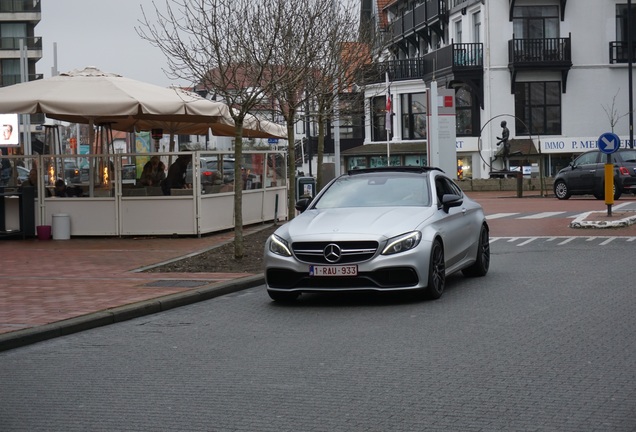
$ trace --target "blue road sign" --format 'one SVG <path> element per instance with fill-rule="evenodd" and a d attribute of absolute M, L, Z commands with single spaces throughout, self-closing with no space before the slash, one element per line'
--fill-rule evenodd
<path fill-rule="evenodd" d="M 619 149 L 620 145 L 620 141 L 619 137 L 615 134 L 610 132 L 608 132 L 601 135 L 598 140 L 597 144 L 600 151 L 606 154 L 611 154 L 615 152 Z"/>
<path fill-rule="evenodd" d="M 278 144 L 279 140 L 278 138 L 268 138 L 268 144 L 273 145 Z"/>

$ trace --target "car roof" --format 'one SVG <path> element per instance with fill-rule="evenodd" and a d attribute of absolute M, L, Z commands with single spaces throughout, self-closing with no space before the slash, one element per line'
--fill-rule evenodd
<path fill-rule="evenodd" d="M 425 166 L 393 166 L 389 167 L 385 167 L 365 168 L 353 169 L 348 171 L 348 175 L 353 175 L 369 173 L 392 173 L 390 172 L 398 173 L 398 172 L 402 173 L 406 172 L 415 173 L 421 173 L 433 171 L 438 171 L 443 173 L 444 171 L 437 167 Z"/>

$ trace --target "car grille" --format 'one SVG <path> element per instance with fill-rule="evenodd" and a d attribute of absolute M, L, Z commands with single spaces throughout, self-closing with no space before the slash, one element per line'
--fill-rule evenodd
<path fill-rule="evenodd" d="M 375 254 L 378 248 L 378 242 L 374 241 L 345 241 L 343 242 L 298 242 L 292 244 L 292 249 L 295 256 L 299 261 L 312 264 L 325 265 L 337 264 L 339 265 L 356 263 L 365 261 L 371 259 Z M 325 257 L 325 248 L 335 243 L 340 249 L 341 252 L 339 260 L 329 262 Z"/>
<path fill-rule="evenodd" d="M 268 286 L 272 288 L 285 289 L 301 289 L 309 291 L 313 289 L 318 290 L 329 290 L 364 289 L 377 290 L 397 288 L 406 288 L 418 285 L 419 280 L 417 274 L 414 269 L 407 267 L 396 267 L 381 269 L 371 272 L 364 272 L 360 273 L 355 277 L 310 277 L 308 273 L 302 273 L 289 270 L 272 268 L 267 270 L 266 277 Z"/>

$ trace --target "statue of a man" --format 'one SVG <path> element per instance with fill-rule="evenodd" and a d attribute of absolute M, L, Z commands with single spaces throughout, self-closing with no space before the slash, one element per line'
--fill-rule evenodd
<path fill-rule="evenodd" d="M 503 156 L 504 160 L 508 159 L 510 155 L 509 130 L 507 127 L 507 121 L 501 121 L 502 132 L 501 137 L 497 137 L 498 141 L 496 145 L 498 146 L 502 144 L 504 145 L 503 150 Z"/>

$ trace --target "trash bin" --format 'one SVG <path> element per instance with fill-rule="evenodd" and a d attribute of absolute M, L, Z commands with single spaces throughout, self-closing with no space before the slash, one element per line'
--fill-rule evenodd
<path fill-rule="evenodd" d="M 52 214 L 52 235 L 54 240 L 66 240 L 70 239 L 70 215 L 66 214 Z"/>
<path fill-rule="evenodd" d="M 49 225 L 42 225 L 36 227 L 37 231 L 37 236 L 38 240 L 50 240 L 51 236 L 51 226 Z"/>

